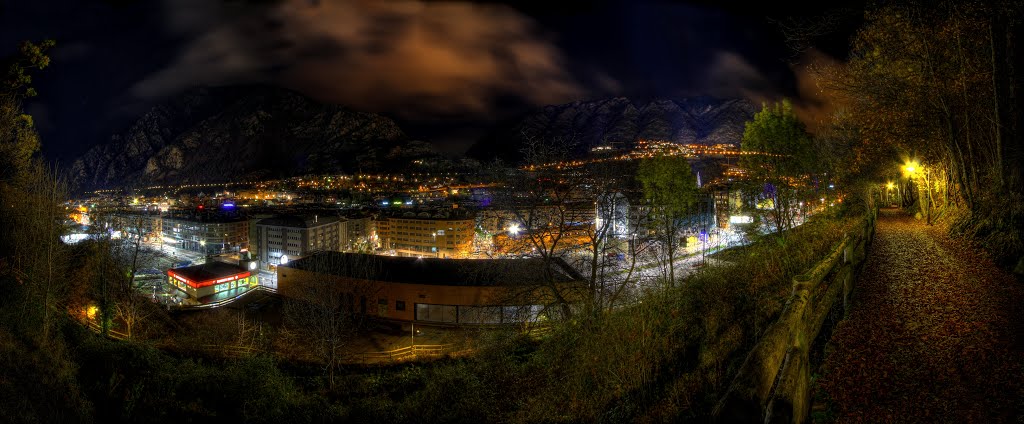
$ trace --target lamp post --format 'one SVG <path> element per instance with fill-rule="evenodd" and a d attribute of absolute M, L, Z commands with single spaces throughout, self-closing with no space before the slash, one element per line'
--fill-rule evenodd
<path fill-rule="evenodd" d="M 916 191 L 916 187 L 914 185 L 914 177 L 921 169 L 920 164 L 915 160 L 908 160 L 902 167 L 903 174 L 907 179 L 909 184 L 909 188 Z M 913 202 L 914 197 L 912 193 L 911 196 L 906 200 Z"/>
<path fill-rule="evenodd" d="M 920 199 L 924 211 L 926 216 L 926 223 L 931 226 L 931 216 L 932 192 L 929 177 L 929 168 L 926 167 L 920 164 L 915 160 L 909 160 L 902 169 L 913 184 L 914 179 L 913 178 L 918 175 L 922 178 L 923 185 L 925 190 L 925 197 Z"/>
<path fill-rule="evenodd" d="M 886 183 L 886 202 L 887 206 L 891 206 L 892 202 L 891 201 L 891 191 L 894 187 L 894 183 L 890 181 Z"/>

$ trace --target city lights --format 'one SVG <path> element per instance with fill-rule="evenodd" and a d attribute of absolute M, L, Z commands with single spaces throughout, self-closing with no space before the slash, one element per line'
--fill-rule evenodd
<path fill-rule="evenodd" d="M 335 1 L 255 2 L 205 1 L 62 8 L 28 0 L 0 12 L 4 41 L 0 79 L 0 282 L 0 342 L 8 369 L 0 378 L 0 415 L 27 422 L 202 421 L 620 422 L 1007 421 L 1024 418 L 1024 358 L 1017 306 L 1022 304 L 1024 192 L 1020 62 L 1024 1 L 902 1 L 769 3 L 597 2 Z"/>

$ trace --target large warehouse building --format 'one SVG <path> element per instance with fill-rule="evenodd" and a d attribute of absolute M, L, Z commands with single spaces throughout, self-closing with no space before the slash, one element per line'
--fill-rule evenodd
<path fill-rule="evenodd" d="M 502 324 L 535 321 L 554 312 L 547 307 L 553 303 L 552 287 L 556 287 L 561 295 L 569 300 L 578 299 L 581 276 L 562 260 L 550 260 L 547 267 L 542 259 L 511 259 L 465 260 L 384 256 L 342 252 L 320 252 L 278 267 L 278 290 L 287 297 L 322 303 L 337 299 L 338 305 L 352 312 L 396 320 L 449 324 Z"/>

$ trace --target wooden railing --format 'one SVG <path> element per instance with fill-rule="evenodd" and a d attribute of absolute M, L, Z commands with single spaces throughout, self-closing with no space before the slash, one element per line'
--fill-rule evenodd
<path fill-rule="evenodd" d="M 460 351 L 456 351 L 453 344 L 442 344 L 440 345 L 415 345 L 407 346 L 388 351 L 376 352 L 367 352 L 358 354 L 358 359 L 362 362 L 370 363 L 387 362 L 395 362 L 419 359 L 424 358 L 439 358 L 451 354 L 463 353 Z"/>
<path fill-rule="evenodd" d="M 88 328 L 98 334 L 103 334 L 103 330 L 101 326 L 94 320 L 86 318 L 77 319 Z M 107 331 L 106 337 L 116 340 L 126 340 L 129 338 L 127 334 L 116 330 L 111 328 L 110 327 Z"/>
<path fill-rule="evenodd" d="M 249 356 L 261 352 L 261 350 L 249 346 L 208 344 L 206 345 L 199 345 L 199 347 L 206 351 L 217 353 L 225 357 L 238 358 Z"/>
<path fill-rule="evenodd" d="M 810 347 L 819 334 L 828 315 L 840 301 L 844 311 L 848 310 L 849 296 L 874 234 L 877 210 L 872 210 L 855 229 L 844 237 L 838 247 L 805 274 L 794 277 L 792 294 L 778 319 L 765 332 L 745 360 L 726 393 L 715 409 L 715 417 L 721 422 L 792 422 L 799 423 L 807 421 L 810 410 Z"/>

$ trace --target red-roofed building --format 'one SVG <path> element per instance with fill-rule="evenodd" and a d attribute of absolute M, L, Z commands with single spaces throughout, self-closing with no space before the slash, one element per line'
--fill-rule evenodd
<path fill-rule="evenodd" d="M 168 270 L 168 281 L 194 299 L 198 299 L 224 291 L 234 289 L 255 287 L 258 283 L 257 277 L 250 270 L 238 265 L 215 261 L 211 261 L 204 264 Z"/>

